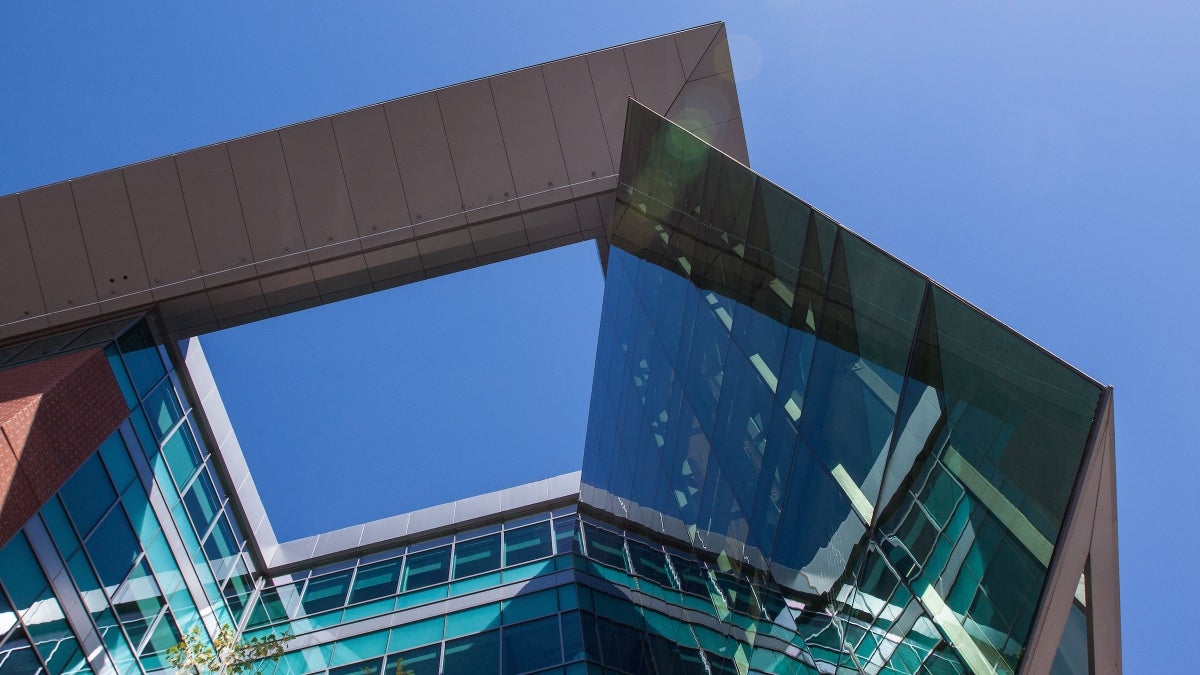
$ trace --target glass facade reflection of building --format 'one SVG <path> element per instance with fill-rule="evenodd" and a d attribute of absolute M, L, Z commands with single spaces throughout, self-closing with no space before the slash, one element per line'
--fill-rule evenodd
<path fill-rule="evenodd" d="M 194 626 L 210 635 L 229 624 L 245 639 L 286 632 L 295 636 L 279 663 L 261 664 L 267 673 L 301 674 L 830 674 L 1103 673 L 1119 671 L 1119 647 L 1098 645 L 1116 623 L 1115 508 L 1112 501 L 1111 392 L 658 113 L 629 101 L 611 201 L 603 203 L 606 285 L 582 472 L 291 542 L 274 542 L 196 340 L 180 338 L 178 315 L 152 306 L 0 343 L 0 430 L 7 445 L 0 551 L 0 673 L 165 673 L 165 651 Z M 74 461 L 45 459 L 87 435 Z M 670 37 L 682 60 L 693 37 L 686 33 Z M 700 80 L 724 72 L 697 56 Z M 724 48 L 721 27 L 706 49 Z"/>

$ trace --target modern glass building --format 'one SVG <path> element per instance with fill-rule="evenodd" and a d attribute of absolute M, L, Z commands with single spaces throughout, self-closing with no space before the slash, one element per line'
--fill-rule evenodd
<path fill-rule="evenodd" d="M 417 95 L 0 199 L 0 330 L 0 673 L 153 673 L 168 669 L 164 653 L 194 626 L 210 637 L 227 624 L 246 639 L 287 632 L 295 636 L 269 674 L 501 674 L 1112 673 L 1121 671 L 1111 391 L 750 170 L 723 25 L 715 24 Z M 586 239 L 595 239 L 607 279 L 582 471 L 294 541 L 277 542 L 196 337 L 202 333 Z"/>

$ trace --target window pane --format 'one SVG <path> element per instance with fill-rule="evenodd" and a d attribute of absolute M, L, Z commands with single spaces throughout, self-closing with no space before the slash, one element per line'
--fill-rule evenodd
<path fill-rule="evenodd" d="M 387 661 L 384 672 L 387 675 L 406 672 L 412 675 L 438 675 L 441 646 L 440 644 L 407 651 L 399 654 L 390 656 Z"/>
<path fill-rule="evenodd" d="M 0 648 L 0 675 L 25 675 L 39 671 L 40 664 L 28 640 L 21 634 L 16 634 Z"/>
<path fill-rule="evenodd" d="M 131 377 L 140 395 L 144 395 L 165 373 L 155 342 L 145 322 L 140 323 L 118 339 L 118 345 L 122 352 Z"/>
<path fill-rule="evenodd" d="M 84 537 L 92 529 L 115 500 L 116 495 L 98 456 L 93 455 L 61 489 L 60 494 L 78 530 Z"/>
<path fill-rule="evenodd" d="M 504 565 L 510 566 L 519 564 L 551 555 L 553 551 L 549 521 L 504 532 Z"/>
<path fill-rule="evenodd" d="M 549 589 L 544 591 L 519 595 L 504 602 L 503 615 L 504 624 L 512 624 L 558 612 L 557 589 Z"/>
<path fill-rule="evenodd" d="M 388 596 L 396 593 L 402 565 L 402 559 L 393 560 L 360 567 L 355 579 L 349 602 L 354 603 L 362 602 Z"/>
<path fill-rule="evenodd" d="M 623 537 L 604 529 L 598 528 L 590 524 L 585 524 L 586 540 L 588 557 L 599 562 L 626 570 L 625 558 L 623 546 Z"/>
<path fill-rule="evenodd" d="M 404 591 L 408 591 L 446 582 L 448 578 L 450 557 L 450 547 L 446 546 L 409 555 L 405 571 Z"/>
<path fill-rule="evenodd" d="M 504 628 L 502 638 L 504 669 L 505 675 L 512 675 L 554 665 L 562 661 L 559 631 L 559 621 L 557 615 L 548 618 Z"/>
<path fill-rule="evenodd" d="M 85 546 L 91 557 L 101 581 L 106 587 L 115 588 L 126 576 L 141 551 L 128 519 L 120 507 L 111 511 L 89 539 Z"/>
<path fill-rule="evenodd" d="M 455 547 L 454 566 L 454 578 L 460 578 L 494 570 L 500 568 L 500 534 L 497 534 L 457 543 Z"/>
<path fill-rule="evenodd" d="M 640 576 L 651 580 L 664 588 L 674 588 L 673 579 L 667 566 L 665 554 L 642 543 L 631 540 L 627 541 L 635 572 Z"/>
<path fill-rule="evenodd" d="M 146 415 L 157 437 L 161 440 L 182 417 L 182 412 L 180 408 L 170 381 L 166 380 L 155 389 L 145 400 L 143 407 Z"/>
<path fill-rule="evenodd" d="M 176 485 L 181 488 L 185 486 L 200 465 L 201 458 L 190 430 L 185 424 L 162 445 L 162 451 Z"/>
<path fill-rule="evenodd" d="M 310 580 L 304 594 L 302 605 L 304 612 L 310 614 L 316 613 L 339 607 L 344 603 L 350 578 L 350 569 L 342 572 Z"/>
<path fill-rule="evenodd" d="M 499 673 L 499 630 L 480 634 L 446 642 L 443 673 L 469 673 L 473 675 L 491 675 Z"/>
<path fill-rule="evenodd" d="M 203 536 L 220 509 L 216 494 L 206 470 L 198 478 L 184 495 L 184 503 L 198 536 Z"/>

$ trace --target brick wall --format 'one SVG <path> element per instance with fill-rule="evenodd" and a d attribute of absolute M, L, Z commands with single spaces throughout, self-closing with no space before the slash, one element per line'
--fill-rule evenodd
<path fill-rule="evenodd" d="M 6 543 L 120 424 L 129 412 L 102 350 L 94 349 L 0 371 L 0 546 Z"/>

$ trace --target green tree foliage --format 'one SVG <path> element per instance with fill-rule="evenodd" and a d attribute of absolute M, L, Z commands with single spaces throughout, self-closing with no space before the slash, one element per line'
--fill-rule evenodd
<path fill-rule="evenodd" d="M 279 660 L 292 636 L 286 632 L 279 636 L 272 634 L 265 637 L 257 637 L 247 641 L 239 641 L 233 628 L 226 624 L 220 630 L 211 643 L 204 639 L 198 626 L 194 626 L 177 645 L 167 651 L 167 661 L 176 671 L 177 675 L 188 675 L 257 673 L 268 663 L 273 663 Z"/>

